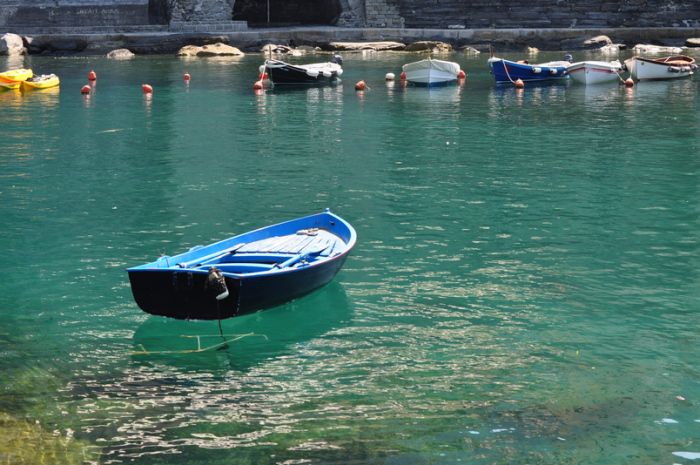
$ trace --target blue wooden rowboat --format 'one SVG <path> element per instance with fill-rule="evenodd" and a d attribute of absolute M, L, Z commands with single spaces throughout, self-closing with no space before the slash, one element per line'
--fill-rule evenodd
<path fill-rule="evenodd" d="M 493 56 L 493 51 L 488 61 L 488 65 L 491 73 L 498 84 L 505 83 L 514 83 L 519 79 L 524 82 L 555 81 L 564 81 L 570 79 L 570 77 L 566 70 L 573 60 L 570 55 L 566 56 L 564 61 L 555 61 L 537 64 L 531 64 L 526 60 L 514 62 Z"/>
<path fill-rule="evenodd" d="M 322 213 L 266 227 L 205 246 L 197 246 L 182 254 L 171 257 L 164 256 L 153 262 L 127 269 L 135 301 L 142 310 L 150 314 L 179 319 L 213 320 L 230 318 L 277 306 L 306 295 L 330 282 L 341 269 L 356 241 L 356 232 L 350 224 L 328 210 Z"/>

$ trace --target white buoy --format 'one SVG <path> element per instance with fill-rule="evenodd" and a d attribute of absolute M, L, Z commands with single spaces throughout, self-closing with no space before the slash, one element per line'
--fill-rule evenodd
<path fill-rule="evenodd" d="M 386 80 L 389 81 L 393 81 L 395 78 L 395 74 L 393 73 L 387 73 L 385 77 Z"/>

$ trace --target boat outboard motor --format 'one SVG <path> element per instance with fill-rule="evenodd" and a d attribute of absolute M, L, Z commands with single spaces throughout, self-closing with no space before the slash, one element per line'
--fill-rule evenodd
<path fill-rule="evenodd" d="M 338 55 L 334 55 L 331 60 L 331 62 L 337 63 L 338 65 L 342 66 L 343 62 L 343 61 L 342 57 Z"/>
<path fill-rule="evenodd" d="M 564 61 L 568 61 L 569 63 L 573 63 L 573 56 L 570 54 L 566 54 L 564 58 Z"/>

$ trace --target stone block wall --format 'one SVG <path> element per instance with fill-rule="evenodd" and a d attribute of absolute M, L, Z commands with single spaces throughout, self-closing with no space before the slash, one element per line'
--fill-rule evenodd
<path fill-rule="evenodd" d="M 623 0 L 619 1 L 601 0 L 530 0 L 526 2 L 511 0 L 395 0 L 399 8 L 399 13 L 408 28 L 446 28 L 453 27 L 476 28 L 558 28 L 583 27 L 700 27 L 700 0 Z"/>
<path fill-rule="evenodd" d="M 22 0 L 0 0 L 0 27 L 22 27 L 26 26 L 57 27 L 114 26 L 149 24 L 149 0 L 34 0 L 30 1 Z"/>

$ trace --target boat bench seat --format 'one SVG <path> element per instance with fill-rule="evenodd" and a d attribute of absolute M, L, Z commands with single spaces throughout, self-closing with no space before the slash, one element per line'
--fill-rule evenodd
<path fill-rule="evenodd" d="M 274 264 L 260 263 L 220 263 L 215 266 L 223 272 L 230 273 L 247 273 L 262 272 L 271 270 L 275 266 Z"/>
<path fill-rule="evenodd" d="M 326 248 L 321 254 L 323 256 L 330 254 L 338 241 L 343 242 L 340 238 L 325 230 L 319 229 L 314 230 L 312 234 L 306 234 L 302 232 L 283 236 L 278 236 L 265 239 L 244 245 L 237 250 L 236 254 L 260 253 L 275 254 L 297 254 L 302 253 L 306 250 Z"/>

